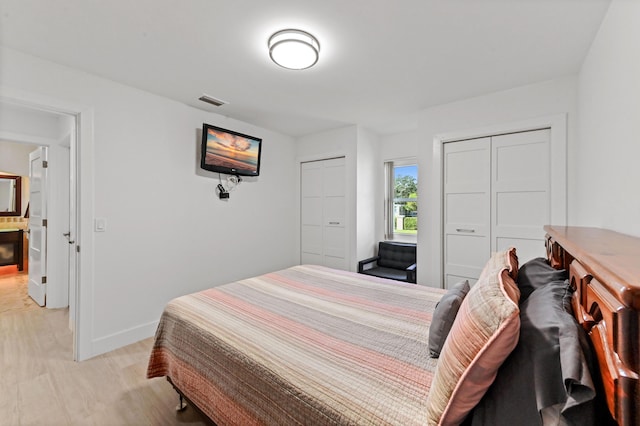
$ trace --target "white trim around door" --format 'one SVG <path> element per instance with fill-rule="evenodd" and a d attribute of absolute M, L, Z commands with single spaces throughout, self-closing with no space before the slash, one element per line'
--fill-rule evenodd
<path fill-rule="evenodd" d="M 75 117 L 75 137 L 71 139 L 71 159 L 70 172 L 75 178 L 76 194 L 75 198 L 76 218 L 74 243 L 76 251 L 75 274 L 69 274 L 76 279 L 70 284 L 76 290 L 69 293 L 75 294 L 75 300 L 70 302 L 70 306 L 75 306 L 73 350 L 74 361 L 82 361 L 93 356 L 91 321 L 91 309 L 93 297 L 94 251 L 94 236 L 92 230 L 94 211 L 94 199 L 93 195 L 94 179 L 93 165 L 94 159 L 94 112 L 92 107 L 80 105 L 30 92 L 0 85 L 0 101 L 38 110 L 71 115 Z"/>
<path fill-rule="evenodd" d="M 550 179 L 552 183 L 551 187 L 550 202 L 553 207 L 551 211 L 551 221 L 553 225 L 567 225 L 567 114 L 556 114 L 531 119 L 479 128 L 440 134 L 435 136 L 433 142 L 433 175 L 432 190 L 434 195 L 433 208 L 435 227 L 433 234 L 434 238 L 429 242 L 433 256 L 431 267 L 440 287 L 444 289 L 443 274 L 443 167 L 443 144 L 449 142 L 539 129 L 550 128 L 551 133 L 550 140 Z"/>

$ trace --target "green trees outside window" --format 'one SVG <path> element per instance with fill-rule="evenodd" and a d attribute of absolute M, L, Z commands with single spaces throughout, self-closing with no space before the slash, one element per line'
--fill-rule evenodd
<path fill-rule="evenodd" d="M 418 196 L 417 165 L 405 165 L 401 166 L 394 166 L 394 187 L 393 210 L 393 227 L 394 233 L 417 235 L 417 216 L 418 212 L 417 207 Z"/>

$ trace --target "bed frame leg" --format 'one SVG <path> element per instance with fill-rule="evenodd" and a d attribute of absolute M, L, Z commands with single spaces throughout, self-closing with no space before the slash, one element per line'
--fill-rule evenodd
<path fill-rule="evenodd" d="M 182 394 L 179 394 L 179 403 L 176 409 L 177 412 L 181 412 L 185 410 L 187 407 L 186 401 L 184 401 Z"/>

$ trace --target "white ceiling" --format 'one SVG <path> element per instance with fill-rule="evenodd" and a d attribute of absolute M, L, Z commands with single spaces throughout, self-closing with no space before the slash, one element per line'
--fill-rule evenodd
<path fill-rule="evenodd" d="M 553 78 L 577 73 L 611 0 L 181 0 L 1 0 L 0 5 L 0 44 L 98 75 L 197 107 L 295 136 L 357 123 L 380 133 L 402 131 L 414 125 L 411 114 L 428 107 Z M 320 62 L 312 69 L 297 71 L 284 70 L 270 61 L 266 46 L 269 35 L 283 28 L 301 28 L 314 34 L 321 43 Z M 221 107 L 208 106 L 196 99 L 205 93 L 230 103 Z"/>

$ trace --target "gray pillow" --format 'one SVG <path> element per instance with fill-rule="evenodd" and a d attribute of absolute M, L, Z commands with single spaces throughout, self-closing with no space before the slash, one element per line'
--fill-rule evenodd
<path fill-rule="evenodd" d="M 518 275 L 517 284 L 521 292 L 520 305 L 522 306 L 532 292 L 539 288 L 546 286 L 549 283 L 555 281 L 563 281 L 568 279 L 568 272 L 563 269 L 554 269 L 545 258 L 536 258 L 527 262 L 521 266 Z"/>
<path fill-rule="evenodd" d="M 470 289 L 469 281 L 465 280 L 456 284 L 448 290 L 438 303 L 434 311 L 431 324 L 429 330 L 429 337 L 428 344 L 430 356 L 434 358 L 438 358 L 463 300 L 466 296 Z"/>
<path fill-rule="evenodd" d="M 614 424 L 609 420 L 604 398 L 598 397 L 591 372 L 596 370 L 596 360 L 593 356 L 587 334 L 576 322 L 571 311 L 570 303 L 572 292 L 567 280 L 556 280 L 546 283 L 531 293 L 529 298 L 521 305 L 521 325 L 518 345 L 501 366 L 494 382 L 474 410 L 468 425 L 495 425 L 543 426 L 543 418 L 548 413 L 554 413 L 561 418 L 552 424 L 589 426 Z"/>

